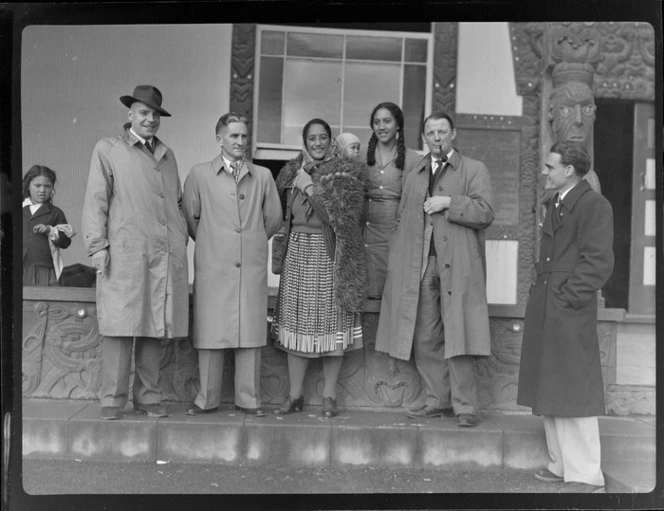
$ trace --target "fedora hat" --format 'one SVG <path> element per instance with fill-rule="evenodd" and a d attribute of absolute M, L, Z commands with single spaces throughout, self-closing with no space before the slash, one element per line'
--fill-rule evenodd
<path fill-rule="evenodd" d="M 161 108 L 162 98 L 162 94 L 156 87 L 149 85 L 137 85 L 135 88 L 132 96 L 126 95 L 120 97 L 120 101 L 127 107 L 131 109 L 131 105 L 135 102 L 141 102 L 153 108 L 163 116 L 172 116 L 167 111 Z"/>

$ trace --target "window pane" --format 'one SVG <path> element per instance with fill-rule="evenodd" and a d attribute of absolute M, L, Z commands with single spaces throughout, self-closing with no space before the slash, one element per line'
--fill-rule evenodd
<path fill-rule="evenodd" d="M 297 33 L 289 33 L 287 43 L 287 54 L 290 56 L 303 56 L 333 58 L 342 58 L 343 54 L 343 36 L 339 35 L 323 34 Z"/>
<path fill-rule="evenodd" d="M 347 62 L 345 70 L 345 78 L 343 116 L 344 125 L 369 126 L 369 117 L 374 106 L 380 102 L 389 101 L 399 104 L 400 100 L 400 64 L 364 63 Z"/>
<path fill-rule="evenodd" d="M 404 65 L 404 71 L 403 108 L 405 129 L 405 141 L 408 148 L 419 149 L 423 148 L 420 133 L 421 124 L 424 118 L 426 85 L 426 67 L 419 65 Z"/>
<path fill-rule="evenodd" d="M 283 55 L 284 51 L 285 37 L 285 33 L 274 31 L 263 31 L 261 34 L 261 54 L 279 55 Z"/>
<path fill-rule="evenodd" d="M 377 37 L 355 36 L 348 36 L 346 44 L 346 59 L 353 59 L 392 61 L 400 62 L 402 57 L 402 38 Z"/>
<path fill-rule="evenodd" d="M 257 115 L 257 138 L 259 142 L 272 143 L 281 143 L 282 90 L 283 70 L 283 58 L 261 57 L 260 62 L 260 69 L 259 92 Z"/>
<path fill-rule="evenodd" d="M 284 135 L 282 143 L 287 144 L 302 144 L 301 129 L 308 120 L 315 117 L 322 118 L 331 125 L 340 125 L 341 79 L 342 66 L 341 62 L 327 61 L 318 61 L 299 59 L 287 59 L 285 73 L 286 80 L 284 90 Z"/>
<path fill-rule="evenodd" d="M 420 62 L 425 63 L 427 59 L 427 40 L 421 39 L 406 39 L 405 52 L 405 62 Z"/>

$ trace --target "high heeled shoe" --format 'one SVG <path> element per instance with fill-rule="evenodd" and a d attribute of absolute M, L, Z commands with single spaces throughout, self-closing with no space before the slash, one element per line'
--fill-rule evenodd
<path fill-rule="evenodd" d="M 274 410 L 274 415 L 283 415 L 290 414 L 296 412 L 302 412 L 304 400 L 303 395 L 298 398 L 294 400 L 291 400 L 290 396 L 287 396 L 285 403 L 278 409 Z"/>
<path fill-rule="evenodd" d="M 323 403 L 322 412 L 323 416 L 330 418 L 331 417 L 335 417 L 338 413 L 337 404 L 336 400 L 328 397 L 323 397 Z"/>

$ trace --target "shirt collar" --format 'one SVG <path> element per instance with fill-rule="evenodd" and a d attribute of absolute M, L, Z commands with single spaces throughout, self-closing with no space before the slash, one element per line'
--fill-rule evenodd
<path fill-rule="evenodd" d="M 231 162 L 226 157 L 220 154 L 213 160 L 212 164 L 215 174 L 218 174 L 221 170 L 225 169 L 227 172 L 231 173 L 232 171 L 231 166 Z M 248 172 L 251 173 L 251 167 L 249 163 L 245 158 L 243 161 L 243 167 L 247 167 Z"/>
<path fill-rule="evenodd" d="M 148 140 L 142 137 L 136 133 L 133 129 L 133 127 L 130 127 L 129 130 L 133 136 L 134 135 L 144 146 Z M 152 139 L 149 141 L 152 142 L 154 141 L 154 137 L 153 136 Z"/>
<path fill-rule="evenodd" d="M 562 201 L 564 197 L 568 194 L 568 192 L 574 188 L 578 183 L 576 183 L 576 184 L 566 190 L 562 192 L 559 192 L 559 200 Z"/>
<path fill-rule="evenodd" d="M 433 170 L 435 162 L 440 158 L 436 158 L 432 153 L 431 156 L 431 167 Z M 454 148 L 452 148 L 447 154 L 447 162 L 445 163 L 448 163 L 452 156 L 454 152 Z"/>

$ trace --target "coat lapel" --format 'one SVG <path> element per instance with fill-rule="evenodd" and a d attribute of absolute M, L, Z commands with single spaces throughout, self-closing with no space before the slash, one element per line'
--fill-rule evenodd
<path fill-rule="evenodd" d="M 53 206 L 50 202 L 46 202 L 31 216 L 29 206 L 24 207 L 24 214 L 27 209 L 27 214 L 28 218 L 32 218 L 35 219 L 41 216 L 47 215 L 53 210 Z"/>

